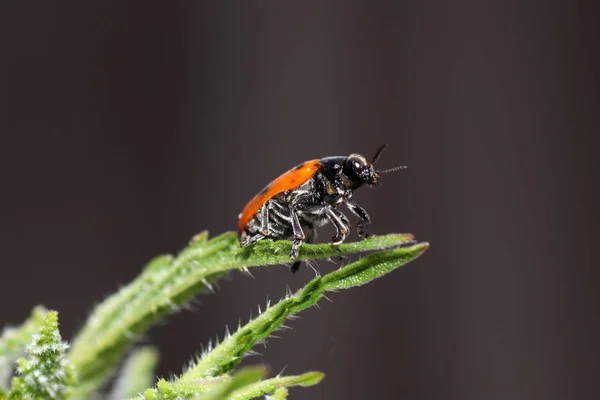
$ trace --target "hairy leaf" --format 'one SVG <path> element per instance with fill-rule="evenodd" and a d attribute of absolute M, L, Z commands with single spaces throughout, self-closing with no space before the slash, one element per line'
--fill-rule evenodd
<path fill-rule="evenodd" d="M 289 391 L 286 387 L 280 387 L 270 396 L 265 397 L 268 400 L 283 400 L 287 399 Z"/>
<path fill-rule="evenodd" d="M 62 341 L 58 328 L 58 312 L 49 311 L 45 320 L 33 338 L 26 350 L 29 357 L 18 359 L 18 371 L 20 376 L 13 378 L 11 395 L 17 398 L 21 395 L 25 398 L 37 400 L 56 400 L 66 398 L 68 386 L 74 382 L 74 377 L 72 369 L 64 355 L 68 347 L 66 343 Z"/>
<path fill-rule="evenodd" d="M 233 376 L 230 380 L 221 382 L 205 392 L 205 393 L 194 398 L 197 400 L 217 400 L 228 399 L 233 392 L 240 390 L 253 384 L 259 381 L 266 375 L 266 370 L 262 367 L 248 367 L 242 369 Z"/>
<path fill-rule="evenodd" d="M 132 352 L 125 361 L 124 365 L 119 374 L 110 397 L 111 400 L 121 400 L 133 397 L 144 391 L 148 387 L 152 385 L 154 381 L 154 370 L 158 361 L 158 351 L 154 348 L 149 346 L 136 349 Z"/>
<path fill-rule="evenodd" d="M 228 399 L 231 400 L 245 400 L 254 399 L 263 395 L 272 393 L 281 388 L 295 386 L 299 386 L 306 387 L 316 385 L 324 378 L 324 374 L 317 372 L 308 372 L 298 376 L 289 376 L 277 377 L 260 381 L 235 391 Z"/>
<path fill-rule="evenodd" d="M 101 386 L 127 350 L 151 325 L 167 314 L 178 309 L 203 290 L 212 290 L 212 282 L 231 270 L 242 269 L 253 266 L 279 264 L 289 262 L 291 242 L 266 240 L 242 249 L 235 233 L 229 232 L 209 240 L 206 233 L 198 234 L 187 248 L 174 257 L 166 255 L 153 259 L 138 278 L 98 305 L 82 330 L 75 339 L 69 357 L 78 372 L 79 382 L 72 395 L 72 399 L 85 398 Z M 330 244 L 305 244 L 302 248 L 298 260 L 306 261 L 327 258 L 347 254 L 392 248 L 412 242 L 412 235 L 392 235 L 378 236 L 362 241 L 334 246 Z"/>
<path fill-rule="evenodd" d="M 47 312 L 45 308 L 39 306 L 34 308 L 30 317 L 20 327 L 8 327 L 4 329 L 0 338 L 0 388 L 7 389 L 11 377 L 15 368 L 14 364 L 17 359 L 24 354 L 26 346 L 30 343 L 33 335 L 39 328 L 45 320 Z"/>

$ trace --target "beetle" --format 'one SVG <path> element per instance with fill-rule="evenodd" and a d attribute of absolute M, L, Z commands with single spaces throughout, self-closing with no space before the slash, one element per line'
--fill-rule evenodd
<path fill-rule="evenodd" d="M 380 174 L 407 168 L 400 166 L 382 171 L 375 170 L 375 165 L 387 145 L 383 144 L 369 163 L 361 154 L 351 154 L 347 156 L 333 156 L 306 161 L 287 171 L 271 182 L 250 200 L 238 217 L 239 239 L 242 248 L 266 238 L 275 240 L 293 238 L 293 243 L 290 255 L 292 261 L 297 259 L 302 242 L 313 242 L 316 237 L 316 228 L 331 222 L 337 232 L 332 239 L 332 245 L 342 244 L 349 232 L 349 220 L 337 207 L 343 204 L 360 219 L 357 225 L 357 233 L 362 239 L 371 236 L 365 229 L 372 223 L 368 213 L 351 199 L 353 192 L 365 184 L 371 187 L 380 185 Z M 300 261 L 295 261 L 290 269 L 294 273 L 299 269 Z"/>

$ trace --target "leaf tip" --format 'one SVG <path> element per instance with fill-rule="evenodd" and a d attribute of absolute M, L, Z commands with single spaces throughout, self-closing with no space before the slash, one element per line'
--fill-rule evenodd
<path fill-rule="evenodd" d="M 206 230 L 205 230 L 198 233 L 191 238 L 189 243 L 191 244 L 198 243 L 203 243 L 208 241 L 209 236 L 209 232 Z"/>
<path fill-rule="evenodd" d="M 428 242 L 420 242 L 416 244 L 415 247 L 418 251 L 422 253 L 430 247 L 430 243 Z"/>
<path fill-rule="evenodd" d="M 325 375 L 324 373 L 317 371 L 312 371 L 301 375 L 301 382 L 299 382 L 300 385 L 306 387 L 315 385 L 319 383 L 324 379 Z"/>
<path fill-rule="evenodd" d="M 415 238 L 414 234 L 410 233 L 405 233 L 407 234 L 401 234 L 397 236 L 399 236 L 405 240 L 407 241 L 411 241 L 415 239 Z"/>

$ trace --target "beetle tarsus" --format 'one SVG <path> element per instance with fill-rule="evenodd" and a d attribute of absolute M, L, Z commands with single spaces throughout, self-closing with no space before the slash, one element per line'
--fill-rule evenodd
<path fill-rule="evenodd" d="M 298 271 L 301 264 L 301 261 L 297 261 L 293 263 L 290 269 L 290 270 L 292 273 L 296 273 Z"/>
<path fill-rule="evenodd" d="M 261 233 L 257 233 L 257 234 L 250 237 L 240 242 L 241 247 L 246 247 L 259 241 L 265 238 L 266 236 Z"/>
<path fill-rule="evenodd" d="M 299 251 L 299 249 L 302 243 L 302 239 L 295 239 L 293 243 L 292 248 L 290 253 L 290 257 L 293 261 L 294 260 L 298 257 Z"/>

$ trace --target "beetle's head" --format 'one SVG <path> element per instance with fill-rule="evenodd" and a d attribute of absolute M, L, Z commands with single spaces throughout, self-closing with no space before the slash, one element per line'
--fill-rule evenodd
<path fill-rule="evenodd" d="M 375 169 L 375 165 L 384 150 L 387 146 L 387 144 L 383 144 L 377 151 L 371 162 L 368 162 L 365 157 L 359 154 L 352 154 L 347 157 L 344 162 L 342 171 L 344 179 L 344 185 L 350 189 L 354 190 L 365 184 L 372 186 L 380 185 L 380 175 L 398 170 L 405 169 L 407 166 L 400 166 L 386 170 L 380 171 Z"/>

